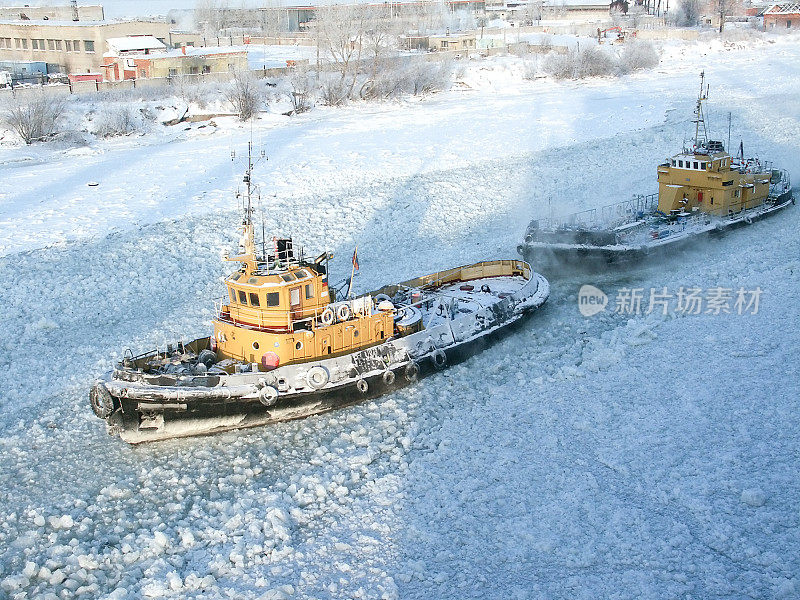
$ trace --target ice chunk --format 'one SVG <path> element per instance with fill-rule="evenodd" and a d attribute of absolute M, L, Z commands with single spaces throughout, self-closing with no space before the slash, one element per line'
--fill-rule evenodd
<path fill-rule="evenodd" d="M 741 494 L 741 501 L 753 507 L 762 507 L 766 502 L 766 494 L 761 490 L 757 488 L 743 490 Z"/>

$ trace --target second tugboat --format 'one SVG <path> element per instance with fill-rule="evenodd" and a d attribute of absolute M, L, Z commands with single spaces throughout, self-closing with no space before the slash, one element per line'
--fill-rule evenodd
<path fill-rule="evenodd" d="M 602 263 L 636 259 L 663 248 L 677 246 L 701 235 L 746 224 L 774 213 L 794 203 L 789 175 L 785 170 L 773 169 L 771 163 L 752 158 L 745 159 L 742 148 L 737 158 L 727 153 L 721 141 L 708 140 L 703 104 L 709 94 L 701 72 L 700 93 L 694 113 L 695 134 L 693 144 L 658 166 L 659 193 L 573 214 L 563 219 L 544 219 L 532 221 L 528 226 L 523 243 L 518 246 L 518 252 L 524 257 L 535 256 L 538 260 L 583 261 L 594 259 Z"/>
<path fill-rule="evenodd" d="M 493 260 L 450 269 L 388 286 L 355 298 L 336 299 L 328 284 L 328 261 L 332 254 L 325 252 L 312 261 L 295 251 L 291 239 L 274 239 L 268 254 L 263 240 L 258 254 L 252 217 L 251 192 L 252 160 L 248 160 L 243 199 L 244 215 L 239 253 L 226 259 L 241 264 L 225 281 L 228 296 L 218 304 L 212 335 L 137 356 L 129 353 L 104 380 L 96 382 L 88 395 L 94 413 L 107 422 L 108 428 L 130 444 L 249 427 L 316 414 L 385 390 L 400 382 L 410 382 L 426 372 L 440 369 L 474 351 L 477 342 L 515 322 L 544 303 L 549 295 L 549 282 L 522 260 Z"/>

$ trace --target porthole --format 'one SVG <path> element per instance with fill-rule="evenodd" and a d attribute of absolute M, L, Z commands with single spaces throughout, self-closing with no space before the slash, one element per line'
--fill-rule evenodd
<path fill-rule="evenodd" d="M 252 344 L 252 347 L 254 350 L 258 350 L 259 348 L 259 343 L 256 341 L 255 340 Z"/>
<path fill-rule="evenodd" d="M 355 338 L 359 337 L 359 332 L 358 330 L 354 330 L 353 335 L 354 339 Z"/>
<path fill-rule="evenodd" d="M 296 350 L 300 350 L 303 348 L 303 344 L 302 341 L 299 341 L 295 343 Z"/>

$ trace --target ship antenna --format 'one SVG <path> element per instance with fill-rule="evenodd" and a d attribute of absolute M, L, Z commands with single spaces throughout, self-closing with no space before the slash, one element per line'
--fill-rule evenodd
<path fill-rule="evenodd" d="M 265 231 L 265 217 L 263 207 L 262 208 L 262 254 L 263 260 L 267 261 L 266 260 L 266 254 Z"/>
<path fill-rule="evenodd" d="M 243 200 L 244 218 L 244 225 L 252 224 L 252 214 L 253 210 L 252 203 L 252 173 L 253 169 L 260 160 L 265 158 L 265 152 L 261 150 L 259 158 L 253 161 L 253 144 L 252 139 L 248 142 L 248 147 L 247 168 L 243 180 L 245 184 L 245 192 Z M 232 150 L 231 155 L 233 161 L 236 157 L 236 152 Z"/>
<path fill-rule="evenodd" d="M 726 151 L 730 151 L 731 128 L 732 114 L 733 113 L 729 112 L 728 125 L 728 142 L 726 147 Z"/>
<path fill-rule="evenodd" d="M 707 133 L 703 110 L 703 101 L 707 98 L 708 90 L 707 86 L 704 94 L 704 72 L 701 72 L 701 78 L 700 93 L 696 105 L 694 122 L 696 126 L 695 137 L 694 142 L 695 148 L 703 147 L 707 145 Z"/>
<path fill-rule="evenodd" d="M 248 147 L 247 168 L 243 180 L 245 184 L 245 190 L 243 200 L 244 216 L 243 223 L 244 242 L 243 257 L 250 257 L 244 261 L 246 265 L 250 264 L 249 268 L 253 270 L 257 268 L 257 264 L 253 226 L 252 217 L 253 210 L 252 201 L 252 174 L 253 168 L 258 161 L 253 162 L 252 145 L 252 138 L 248 143 Z M 231 151 L 231 160 L 235 160 L 236 156 L 235 151 Z M 264 158 L 266 153 L 262 150 L 260 154 L 260 158 Z"/>

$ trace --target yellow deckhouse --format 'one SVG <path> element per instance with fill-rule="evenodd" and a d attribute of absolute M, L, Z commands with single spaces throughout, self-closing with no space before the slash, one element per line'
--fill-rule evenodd
<path fill-rule="evenodd" d="M 692 147 L 674 156 L 658 167 L 659 194 L 658 199 L 658 210 L 666 216 L 689 213 L 697 211 L 717 216 L 724 216 L 758 206 L 767 200 L 770 192 L 770 182 L 773 175 L 771 165 L 752 159 L 745 160 L 742 152 L 738 158 L 733 158 L 725 151 L 722 142 L 708 140 L 702 103 L 707 99 L 708 89 L 703 90 L 703 74 L 701 74 L 701 89 L 695 110 L 695 136 Z"/>
<path fill-rule="evenodd" d="M 229 297 L 220 303 L 213 324 L 212 348 L 216 351 L 218 360 L 231 359 L 230 368 L 236 360 L 251 363 L 253 370 L 267 371 L 288 364 L 322 359 L 352 352 L 381 343 L 393 334 L 395 309 L 391 303 L 379 304 L 374 310 L 371 295 L 335 302 L 327 281 L 327 263 L 331 255 L 326 252 L 313 261 L 307 261 L 295 254 L 291 239 L 274 239 L 272 255 L 257 256 L 250 200 L 250 167 L 245 177 L 245 218 L 242 225 L 243 234 L 240 254 L 226 259 L 242 263 L 240 269 L 225 279 Z"/>

